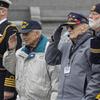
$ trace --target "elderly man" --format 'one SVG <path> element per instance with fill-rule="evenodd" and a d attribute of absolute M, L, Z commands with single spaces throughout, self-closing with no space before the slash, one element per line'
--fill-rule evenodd
<path fill-rule="evenodd" d="M 94 67 L 93 68 L 89 58 L 90 56 L 90 42 L 92 35 L 90 31 L 89 29 L 88 31 L 88 22 L 87 18 L 80 14 L 74 13 L 73 12 L 69 14 L 68 17 L 66 24 L 67 30 L 68 30 L 70 34 L 69 35 L 70 40 L 66 43 L 63 44 L 59 47 L 58 45 L 59 43 L 62 30 L 65 25 L 60 25 L 52 37 L 51 42 L 48 47 L 47 49 L 46 56 L 46 60 L 48 64 L 53 65 L 61 64 L 60 79 L 60 81 L 58 91 L 58 96 L 57 100 L 85 100 L 95 100 L 96 95 L 98 92 L 98 87 L 95 87 L 99 82 L 100 84 L 100 72 L 98 74 L 98 72 L 100 69 L 100 67 L 99 66 L 96 70 L 94 65 Z M 89 95 L 88 95 L 89 93 L 91 94 Z M 97 73 L 94 72 L 96 71 Z M 99 77 L 99 81 L 98 79 Z M 89 92 L 91 91 L 91 93 Z M 95 83 L 95 86 L 94 85 Z M 100 88 L 100 85 L 99 86 Z"/>
<path fill-rule="evenodd" d="M 90 27 L 94 29 L 96 31 L 100 31 L 100 3 L 97 4 L 92 6 L 91 11 L 89 15 L 89 23 Z M 98 33 L 98 35 L 99 35 L 99 34 Z"/>
<path fill-rule="evenodd" d="M 0 0 L 0 100 L 5 100 L 5 99 L 9 100 L 7 99 L 11 100 L 15 100 L 15 98 L 13 98 L 15 89 L 15 80 L 14 76 L 5 69 L 2 63 L 2 61 L 3 55 L 6 50 L 7 48 L 8 50 L 8 40 L 10 36 L 11 35 L 16 33 L 17 31 L 18 33 L 18 30 L 16 26 L 9 22 L 8 23 L 7 17 L 8 19 L 8 10 L 11 3 L 11 1 L 7 0 Z M 18 44 L 20 48 L 21 45 L 20 40 L 21 40 L 18 35 L 18 39 L 19 43 Z"/>
<path fill-rule="evenodd" d="M 95 5 L 91 8 L 91 12 L 89 16 L 89 24 L 91 28 L 95 30 L 95 34 L 93 35 L 95 35 L 93 39 L 91 41 L 91 62 L 95 64 L 100 64 L 100 51 L 99 53 L 98 51 L 100 47 L 100 3 Z M 93 51 L 96 50 L 97 52 Z"/>
<path fill-rule="evenodd" d="M 97 95 L 96 98 L 97 99 L 99 99 L 100 100 L 100 73 L 99 75 L 100 72 L 100 68 L 99 70 L 100 66 L 100 3 L 96 3 L 98 4 L 93 5 L 91 9 L 91 11 L 89 17 L 89 24 L 92 29 L 94 29 L 95 33 L 93 39 L 91 39 L 91 50 L 90 48 L 91 52 L 90 59 L 92 64 L 94 64 L 92 65 L 96 67 L 93 67 L 95 71 L 95 73 L 99 73 L 97 74 L 94 74 L 95 81 L 94 79 L 92 82 L 93 83 L 89 85 L 91 88 L 86 97 L 87 99 L 87 97 L 91 97 L 92 99 L 93 95 L 95 95 L 93 96 Z M 98 92 L 96 92 L 92 90 L 95 86 L 95 90 Z M 96 78 L 97 75 L 99 76 L 97 77 Z"/>
<path fill-rule="evenodd" d="M 12 35 L 9 40 L 8 45 L 9 43 L 9 50 L 5 53 L 4 60 L 4 66 L 12 73 L 16 72 L 16 87 L 18 94 L 18 100 L 56 100 L 57 95 L 58 83 L 58 76 L 59 68 L 55 66 L 48 66 L 45 60 L 45 51 L 48 43 L 48 39 L 43 35 L 40 33 L 42 33 L 42 29 L 40 24 L 36 21 L 31 20 L 27 21 L 23 21 L 20 33 L 21 33 L 23 42 L 24 42 L 24 46 L 17 51 L 15 55 L 16 39 L 15 35 Z M 16 67 L 13 67 L 14 66 Z"/>

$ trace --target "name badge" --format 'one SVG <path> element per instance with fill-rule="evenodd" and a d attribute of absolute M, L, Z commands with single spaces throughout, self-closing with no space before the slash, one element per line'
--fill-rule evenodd
<path fill-rule="evenodd" d="M 69 66 L 68 66 L 64 68 L 64 74 L 66 74 L 70 73 L 70 71 L 71 67 Z"/>

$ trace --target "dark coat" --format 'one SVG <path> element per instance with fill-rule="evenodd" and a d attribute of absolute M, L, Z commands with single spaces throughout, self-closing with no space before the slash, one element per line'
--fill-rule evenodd
<path fill-rule="evenodd" d="M 8 48 L 8 40 L 11 35 L 17 33 L 15 32 L 19 32 L 18 31 L 17 27 L 6 20 L 5 22 L 4 20 L 4 22 L 0 24 L 0 37 L 1 35 L 0 40 L 0 99 L 2 99 L 3 91 L 7 91 L 11 92 L 15 91 L 15 79 L 13 75 L 4 68 L 3 63 L 3 56 L 5 52 Z M 19 35 L 18 36 L 17 40 L 18 38 L 18 45 L 16 49 L 21 47 L 21 39 Z"/>

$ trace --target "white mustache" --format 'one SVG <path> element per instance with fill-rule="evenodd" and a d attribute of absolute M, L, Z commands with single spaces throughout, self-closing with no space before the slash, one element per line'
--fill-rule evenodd
<path fill-rule="evenodd" d="M 94 29 L 95 29 L 100 27 L 100 19 L 98 19 L 95 21 L 91 19 L 89 19 L 89 26 Z"/>
<path fill-rule="evenodd" d="M 89 18 L 89 26 L 92 28 L 95 22 L 93 19 Z"/>

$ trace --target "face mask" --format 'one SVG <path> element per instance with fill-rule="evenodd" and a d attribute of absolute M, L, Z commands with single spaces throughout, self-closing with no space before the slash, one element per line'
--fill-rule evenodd
<path fill-rule="evenodd" d="M 100 19 L 98 19 L 94 21 L 94 20 L 89 18 L 89 26 L 94 29 L 96 29 L 100 27 Z"/>
<path fill-rule="evenodd" d="M 95 21 L 93 19 L 89 18 L 89 26 L 92 28 L 94 25 Z"/>

